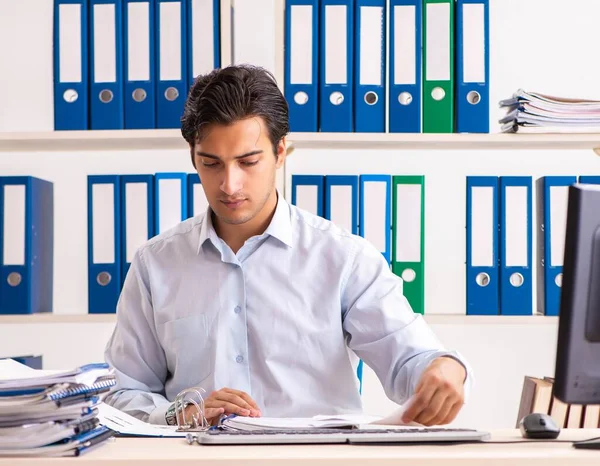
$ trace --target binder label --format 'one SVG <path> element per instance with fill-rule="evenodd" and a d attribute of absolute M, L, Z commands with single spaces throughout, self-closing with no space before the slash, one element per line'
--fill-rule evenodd
<path fill-rule="evenodd" d="M 385 228 L 386 223 L 386 210 L 387 184 L 383 182 L 367 182 L 364 183 L 364 204 L 369 207 L 364 209 L 364 237 L 369 241 L 380 251 L 386 251 L 386 234 L 388 234 Z"/>
<path fill-rule="evenodd" d="M 426 79 L 429 81 L 446 81 L 451 79 L 450 72 L 450 9 L 451 5 L 448 2 L 443 4 L 427 4 L 426 43 L 427 56 L 426 57 L 426 70 L 427 74 Z"/>
<path fill-rule="evenodd" d="M 472 187 L 472 202 L 471 261 L 471 266 L 478 267 L 492 267 L 496 265 L 494 262 L 494 188 L 490 187 Z"/>
<path fill-rule="evenodd" d="M 159 233 L 166 231 L 181 222 L 181 212 L 182 198 L 181 193 L 182 189 L 181 180 L 175 179 L 164 179 L 159 180 L 158 189 L 158 199 L 159 203 L 158 207 L 159 217 Z"/>
<path fill-rule="evenodd" d="M 383 49 L 383 9 L 380 7 L 361 7 L 360 13 L 360 85 L 382 85 L 382 76 L 381 71 L 383 67 L 381 50 Z"/>
<path fill-rule="evenodd" d="M 116 82 L 116 30 L 115 4 L 96 4 L 94 8 L 94 82 L 99 83 L 112 83 Z"/>
<path fill-rule="evenodd" d="M 178 81 L 182 79 L 181 60 L 181 3 L 177 2 L 166 2 L 160 4 L 160 39 L 159 43 L 160 51 L 160 81 Z"/>
<path fill-rule="evenodd" d="M 139 3 L 128 3 L 128 32 L 127 36 L 128 56 L 128 81 L 150 81 L 150 15 L 148 2 L 141 2 Z"/>
<path fill-rule="evenodd" d="M 126 190 L 125 214 L 126 222 L 126 262 L 131 263 L 138 248 L 147 240 L 149 235 L 148 228 L 148 187 L 147 183 L 126 183 Z"/>
<path fill-rule="evenodd" d="M 291 37 L 290 44 L 290 84 L 312 84 L 313 62 L 312 54 L 313 42 L 312 6 L 308 5 L 291 5 L 290 20 Z"/>
<path fill-rule="evenodd" d="M 92 186 L 92 220 L 93 248 L 92 255 L 94 264 L 112 264 L 116 262 L 115 257 L 115 240 L 114 235 L 115 227 L 114 223 L 115 219 L 115 201 L 114 184 L 97 183 Z"/>
<path fill-rule="evenodd" d="M 421 190 L 421 186 L 416 184 L 410 185 L 403 185 L 399 184 L 396 188 L 397 197 L 396 210 L 396 262 L 421 262 L 421 207 L 422 201 Z"/>
<path fill-rule="evenodd" d="M 528 188 L 525 186 L 506 186 L 505 197 L 506 212 L 505 225 L 506 231 L 504 232 L 505 238 L 505 266 L 510 267 L 528 267 L 528 230 L 529 226 L 527 221 L 528 217 Z"/>
<path fill-rule="evenodd" d="M 213 0 L 192 0 L 191 6 L 192 20 L 192 69 L 194 77 L 211 71 L 215 68 L 214 59 L 214 21 Z"/>
<path fill-rule="evenodd" d="M 298 208 L 305 210 L 315 215 L 318 215 L 318 186 L 310 186 L 296 186 L 296 204 Z"/>
<path fill-rule="evenodd" d="M 395 50 L 394 65 L 394 84 L 398 85 L 407 84 L 416 85 L 416 7 L 412 6 L 394 6 L 394 46 Z"/>
<path fill-rule="evenodd" d="M 345 229 L 351 233 L 353 229 L 352 224 L 352 210 L 353 206 L 352 197 L 352 186 L 333 185 L 330 192 L 331 197 L 330 202 L 331 221 L 341 228 Z"/>
<path fill-rule="evenodd" d="M 4 265 L 25 265 L 25 250 L 26 246 L 25 241 L 26 231 L 26 186 L 22 185 L 4 185 L 4 217 L 3 240 L 3 255 Z"/>
<path fill-rule="evenodd" d="M 347 7 L 342 5 L 326 5 L 325 12 L 325 84 L 347 84 L 348 79 L 347 74 L 347 56 L 348 52 L 347 43 Z"/>
<path fill-rule="evenodd" d="M 566 229 L 566 224 L 568 201 L 568 186 L 552 186 L 549 188 L 550 194 L 550 226 L 551 247 L 550 254 L 550 266 L 563 266 L 564 256 L 564 248 Z"/>
<path fill-rule="evenodd" d="M 474 82 L 479 83 L 485 82 L 485 37 L 484 4 L 464 4 L 463 9 L 463 81 L 466 83 Z"/>
<path fill-rule="evenodd" d="M 82 42 L 81 19 L 81 5 L 77 5 L 59 4 L 59 22 L 60 26 L 59 31 L 59 78 L 61 83 L 78 83 L 82 81 Z"/>

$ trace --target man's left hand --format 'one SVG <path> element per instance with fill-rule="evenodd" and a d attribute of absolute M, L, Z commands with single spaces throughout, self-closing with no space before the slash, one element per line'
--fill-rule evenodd
<path fill-rule="evenodd" d="M 422 374 L 410 403 L 402 417 L 402 422 L 406 423 L 415 422 L 427 426 L 449 424 L 457 415 L 464 403 L 464 390 L 463 386 L 466 376 L 466 372 L 464 366 L 454 359 L 447 357 L 439 357 L 431 362 Z"/>

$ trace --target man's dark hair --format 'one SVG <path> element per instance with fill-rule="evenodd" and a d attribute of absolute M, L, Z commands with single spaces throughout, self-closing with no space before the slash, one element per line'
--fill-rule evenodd
<path fill-rule="evenodd" d="M 277 84 L 273 75 L 263 68 L 249 65 L 237 65 L 214 70 L 207 74 L 198 76 L 195 81 L 188 95 L 181 120 L 181 131 L 185 140 L 193 147 L 196 141 L 202 141 L 206 127 L 212 124 L 227 125 L 254 116 L 262 117 L 266 125 L 273 148 L 276 156 L 278 142 L 289 132 L 288 105 Z"/>

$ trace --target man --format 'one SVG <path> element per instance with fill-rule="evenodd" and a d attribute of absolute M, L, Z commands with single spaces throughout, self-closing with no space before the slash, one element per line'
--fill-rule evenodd
<path fill-rule="evenodd" d="M 198 77 L 189 94 L 182 120 L 182 134 L 190 147 L 192 162 L 197 170 L 210 206 L 209 210 L 148 241 L 135 255 L 118 304 L 117 325 L 106 349 L 106 360 L 115 368 L 118 382 L 106 402 L 132 415 L 152 423 L 174 423 L 173 400 L 182 389 L 200 386 L 206 391 L 206 416 L 212 424 L 223 414 L 306 417 L 318 414 L 356 413 L 362 410 L 355 368 L 359 357 L 375 371 L 389 398 L 401 404 L 413 396 L 403 419 L 427 425 L 444 424 L 453 420 L 464 403 L 464 392 L 471 380 L 470 369 L 457 353 L 445 351 L 421 316 L 414 314 L 402 293 L 402 283 L 373 245 L 325 220 L 289 205 L 275 187 L 276 172 L 285 162 L 289 107 L 271 75 L 258 67 L 232 66 Z"/>

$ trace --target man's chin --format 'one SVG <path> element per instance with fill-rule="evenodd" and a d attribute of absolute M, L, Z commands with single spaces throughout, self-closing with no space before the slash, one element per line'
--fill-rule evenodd
<path fill-rule="evenodd" d="M 227 224 L 234 225 L 238 225 L 243 224 L 249 221 L 253 217 L 247 213 L 240 212 L 238 213 L 234 213 L 228 212 L 226 215 L 221 212 L 216 216 L 223 222 Z"/>

